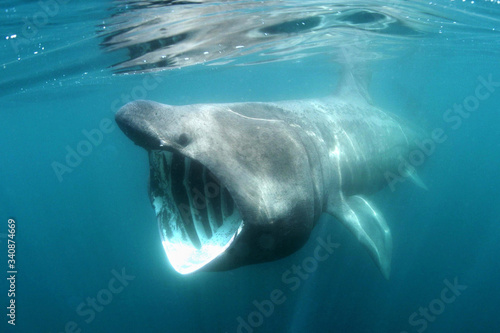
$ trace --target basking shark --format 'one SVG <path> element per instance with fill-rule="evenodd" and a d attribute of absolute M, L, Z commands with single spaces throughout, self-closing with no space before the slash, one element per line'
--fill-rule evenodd
<path fill-rule="evenodd" d="M 352 71 L 345 71 L 334 95 L 320 99 L 242 103 L 200 104 L 176 106 L 141 100 L 128 103 L 117 112 L 116 121 L 123 132 L 136 144 L 144 148 L 149 153 L 150 173 L 150 199 L 155 210 L 165 251 L 174 269 L 183 275 L 201 270 L 216 271 L 232 269 L 240 266 L 275 260 L 291 254 L 304 245 L 322 213 L 331 214 L 351 231 L 365 247 L 385 277 L 389 278 L 392 247 L 391 232 L 381 213 L 366 197 L 387 185 L 387 174 L 400 174 L 402 162 L 414 148 L 422 133 L 397 117 L 372 105 L 365 85 L 358 82 Z"/>

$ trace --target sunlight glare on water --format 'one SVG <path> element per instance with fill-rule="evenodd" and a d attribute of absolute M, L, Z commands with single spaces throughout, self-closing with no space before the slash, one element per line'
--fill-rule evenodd
<path fill-rule="evenodd" d="M 469 2 L 447 1 L 434 2 L 422 1 L 352 1 L 348 3 L 317 1 L 208 1 L 131 1 L 71 3 L 50 7 L 42 6 L 43 3 L 9 1 L 4 10 L 0 33 L 2 53 L 0 65 L 4 72 L 0 82 L 3 94 L 22 91 L 37 83 L 50 84 L 55 76 L 59 82 L 82 72 L 87 73 L 74 83 L 85 81 L 88 77 L 106 79 L 107 73 L 102 71 L 108 67 L 115 73 L 133 73 L 182 68 L 199 65 L 226 66 L 239 66 L 279 61 L 294 61 L 320 55 L 338 63 L 346 62 L 346 51 L 350 62 L 357 63 L 398 56 L 415 46 L 428 47 L 431 54 L 460 41 L 462 52 L 470 52 L 499 54 L 498 47 L 491 42 L 498 33 L 500 6 L 494 1 L 473 1 Z M 31 69 L 29 75 L 21 75 L 20 67 Z M 39 63 L 47 64 L 41 69 Z"/>

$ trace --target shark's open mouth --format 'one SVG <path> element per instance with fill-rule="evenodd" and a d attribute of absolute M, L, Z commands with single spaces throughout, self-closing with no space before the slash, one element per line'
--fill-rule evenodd
<path fill-rule="evenodd" d="M 150 177 L 150 197 L 156 213 L 163 244 L 169 260 L 176 271 L 183 274 L 194 272 L 207 264 L 224 252 L 242 229 L 243 223 L 239 210 L 226 187 L 201 163 L 179 153 L 160 150 L 153 150 L 149 152 L 151 172 Z"/>

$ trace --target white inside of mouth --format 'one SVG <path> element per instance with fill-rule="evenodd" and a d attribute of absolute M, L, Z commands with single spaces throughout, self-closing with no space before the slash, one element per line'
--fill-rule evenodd
<path fill-rule="evenodd" d="M 243 222 L 240 213 L 227 189 L 223 186 L 207 168 L 198 162 L 180 154 L 163 151 L 150 151 L 151 177 L 150 195 L 157 217 L 164 248 L 171 264 L 175 270 L 182 274 L 187 274 L 198 270 L 220 255 L 228 248 L 242 228 Z"/>

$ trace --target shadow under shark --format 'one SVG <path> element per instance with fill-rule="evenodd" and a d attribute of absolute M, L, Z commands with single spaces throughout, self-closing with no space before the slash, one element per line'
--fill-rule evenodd
<path fill-rule="evenodd" d="M 150 165 L 150 198 L 156 214 L 165 251 L 174 269 L 183 274 L 201 270 L 226 270 L 245 265 L 275 260 L 291 254 L 304 245 L 321 214 L 326 211 L 343 223 L 365 247 L 385 277 L 389 278 L 392 247 L 391 232 L 383 217 L 365 196 L 381 189 L 388 183 L 387 175 L 400 173 L 402 164 L 422 136 L 420 132 L 412 128 L 396 117 L 373 106 L 368 96 L 365 85 L 359 84 L 351 73 L 344 73 L 335 95 L 323 99 L 285 101 L 270 103 L 201 104 L 177 106 L 166 105 L 150 101 L 137 101 L 126 104 L 116 113 L 116 121 L 123 132 L 136 144 L 148 150 Z M 408 175 L 417 177 L 408 170 Z"/>

